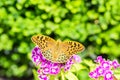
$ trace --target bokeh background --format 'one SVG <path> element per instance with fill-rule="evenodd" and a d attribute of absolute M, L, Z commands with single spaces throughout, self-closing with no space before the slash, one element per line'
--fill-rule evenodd
<path fill-rule="evenodd" d="M 83 62 L 80 64 L 75 65 L 73 69 L 71 70 L 71 74 L 65 75 L 64 80 L 71 80 L 71 78 L 75 80 L 91 80 L 88 75 L 89 72 L 91 67 L 95 67 L 93 61 L 98 55 L 102 55 L 103 57 L 111 60 L 116 59 L 120 62 L 120 1 L 118 0 L 0 0 L 0 80 L 35 80 L 34 73 L 35 75 L 35 65 L 32 63 L 31 58 L 31 51 L 35 46 L 31 41 L 31 36 L 35 35 L 36 34 L 42 34 L 47 35 L 55 39 L 55 40 L 59 39 L 63 41 L 66 40 L 72 40 L 80 42 L 85 45 L 86 49 L 85 51 L 80 54 L 79 54 L 82 58 Z M 62 80 L 64 78 L 60 79 L 58 80 Z"/>

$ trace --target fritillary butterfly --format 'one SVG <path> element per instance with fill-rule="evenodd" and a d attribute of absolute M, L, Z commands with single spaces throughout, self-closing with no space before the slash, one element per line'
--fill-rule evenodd
<path fill-rule="evenodd" d="M 71 56 L 72 58 L 72 55 L 78 53 L 76 52 L 80 52 L 84 50 L 85 48 L 81 43 L 74 41 L 66 41 L 62 42 L 60 41 L 56 41 L 50 37 L 43 35 L 38 34 L 38 35 L 31 36 L 33 37 L 31 38 L 33 43 L 35 43 L 37 46 L 38 44 L 38 46 L 41 50 L 43 55 L 46 59 L 56 63 L 63 63 L 67 62 L 67 59 L 68 61 Z"/>

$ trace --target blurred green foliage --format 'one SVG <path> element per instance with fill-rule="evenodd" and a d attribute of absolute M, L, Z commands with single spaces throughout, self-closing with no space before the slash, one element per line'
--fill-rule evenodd
<path fill-rule="evenodd" d="M 31 41 L 31 36 L 35 34 L 41 34 L 48 35 L 52 37 L 57 40 L 57 39 L 66 40 L 73 40 L 78 41 L 84 44 L 86 48 L 86 51 L 84 51 L 82 57 L 87 59 L 89 58 L 94 59 L 98 55 L 104 55 L 108 57 L 106 58 L 112 59 L 117 58 L 115 59 L 120 59 L 120 50 L 119 52 L 120 46 L 120 4 L 119 0 L 60 0 L 8 0 L 0 0 L 0 72 L 0 76 L 3 77 L 10 77 L 8 78 L 15 77 L 19 78 L 22 77 L 30 77 L 32 74 L 32 70 L 33 64 L 30 57 L 32 48 L 35 46 Z M 87 67 L 85 71 L 79 71 L 81 74 L 77 74 L 80 76 L 77 76 L 79 80 L 87 79 L 88 77 L 86 70 L 89 69 Z M 71 73 L 67 75 L 71 75 L 73 73 Z M 85 75 L 82 74 L 83 72 Z"/>

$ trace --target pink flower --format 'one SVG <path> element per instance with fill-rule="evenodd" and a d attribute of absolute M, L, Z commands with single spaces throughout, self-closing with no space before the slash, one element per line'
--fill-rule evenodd
<path fill-rule="evenodd" d="M 89 75 L 91 78 L 97 79 L 99 76 L 96 71 L 95 69 L 94 71 L 90 72 Z"/>
<path fill-rule="evenodd" d="M 104 76 L 104 80 L 113 80 L 112 73 L 112 71 L 106 71 L 105 75 Z"/>
<path fill-rule="evenodd" d="M 119 67 L 120 67 L 120 65 L 117 60 L 113 60 L 115 61 L 112 61 L 112 65 L 115 69 Z"/>
<path fill-rule="evenodd" d="M 109 69 L 111 67 L 108 61 L 103 61 L 101 64 L 102 67 L 106 69 Z"/>
<path fill-rule="evenodd" d="M 52 75 L 56 75 L 60 73 L 61 68 L 62 68 L 66 71 L 68 71 L 72 65 L 76 62 L 80 62 L 81 60 L 79 56 L 75 55 L 74 55 L 65 63 L 54 63 L 50 61 L 43 57 L 41 50 L 37 47 L 35 47 L 32 51 L 32 60 L 36 65 L 37 67 L 39 64 L 40 68 L 41 69 L 37 69 L 39 70 L 37 71 L 39 75 L 39 79 L 42 80 L 48 80 L 47 74 L 48 76 L 49 74 Z"/>
<path fill-rule="evenodd" d="M 105 72 L 104 68 L 102 66 L 98 66 L 96 69 L 96 71 L 99 76 L 103 76 Z"/>
<path fill-rule="evenodd" d="M 53 74 L 54 75 L 59 73 L 60 72 L 60 68 L 56 66 L 55 68 L 54 66 L 50 68 L 50 74 Z"/>
<path fill-rule="evenodd" d="M 74 61 L 80 63 L 81 61 L 81 60 L 80 56 L 76 55 L 73 55 L 73 59 L 76 60 Z"/>
<path fill-rule="evenodd" d="M 99 78 L 101 76 L 105 77 L 104 78 L 104 80 L 112 80 L 116 77 L 112 77 L 113 75 L 112 68 L 114 67 L 115 70 L 116 68 L 120 67 L 120 65 L 117 61 L 117 60 L 112 61 L 103 59 L 102 56 L 98 56 L 97 58 L 98 59 L 94 61 L 100 64 L 99 65 L 94 71 L 93 71 L 89 73 L 89 76 L 92 78 Z"/>
<path fill-rule="evenodd" d="M 71 66 L 72 65 L 65 65 L 64 70 L 66 71 L 70 70 Z"/>
<path fill-rule="evenodd" d="M 50 72 L 50 71 L 49 67 L 44 67 L 43 70 L 43 74 L 49 74 Z"/>
<path fill-rule="evenodd" d="M 48 61 L 43 61 L 45 62 L 41 62 L 40 66 L 41 68 L 48 67 L 50 66 L 50 62 Z"/>
<path fill-rule="evenodd" d="M 45 75 L 40 75 L 38 76 L 40 80 L 49 80 L 49 78 Z"/>
<path fill-rule="evenodd" d="M 96 60 L 94 61 L 97 63 L 101 63 L 103 60 L 102 56 L 98 56 Z"/>

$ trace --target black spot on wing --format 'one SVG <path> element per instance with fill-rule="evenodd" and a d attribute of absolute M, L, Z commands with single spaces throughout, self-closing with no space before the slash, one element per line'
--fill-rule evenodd
<path fill-rule="evenodd" d="M 40 39 L 41 41 L 43 38 L 43 36 L 41 36 Z"/>
<path fill-rule="evenodd" d="M 37 39 L 39 39 L 39 36 L 37 36 Z"/>
<path fill-rule="evenodd" d="M 69 45 L 67 49 L 66 50 L 69 54 L 70 55 L 75 54 L 80 51 L 82 51 L 83 47 L 80 43 L 76 42 L 68 42 Z"/>
<path fill-rule="evenodd" d="M 80 44 L 76 45 L 79 47 L 80 47 Z"/>
<path fill-rule="evenodd" d="M 76 43 L 74 43 L 74 47 L 76 47 Z"/>

